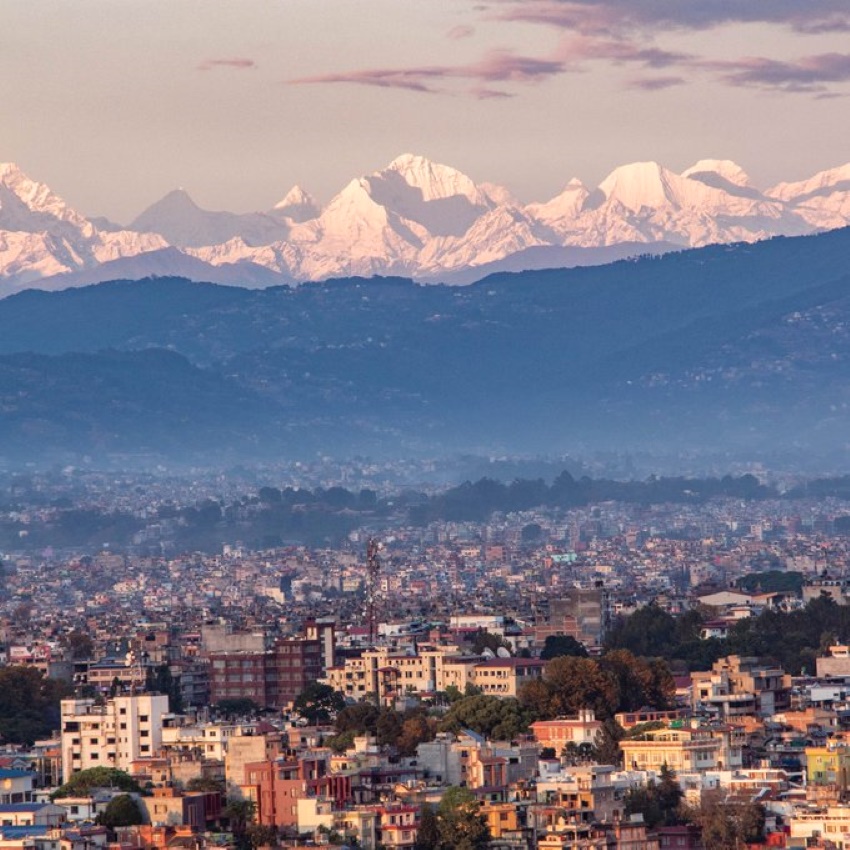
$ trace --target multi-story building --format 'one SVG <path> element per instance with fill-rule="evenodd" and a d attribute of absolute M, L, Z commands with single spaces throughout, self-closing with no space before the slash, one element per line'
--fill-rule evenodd
<path fill-rule="evenodd" d="M 535 640 L 541 644 L 545 642 L 546 637 L 560 635 L 571 636 L 587 646 L 600 646 L 607 631 L 609 619 L 609 603 L 608 594 L 600 581 L 593 587 L 570 588 L 559 598 L 549 599 L 547 620 L 535 626 Z"/>
<path fill-rule="evenodd" d="M 471 683 L 480 689 L 484 694 L 502 697 L 517 697 L 519 690 L 524 683 L 542 677 L 545 662 L 539 659 L 525 658 L 494 658 L 475 665 L 472 671 Z"/>
<path fill-rule="evenodd" d="M 462 656 L 457 645 L 421 645 L 408 651 L 384 646 L 363 651 L 360 655 L 346 659 L 343 665 L 327 670 L 325 681 L 336 690 L 355 700 L 371 695 L 383 702 L 389 701 L 407 692 L 424 693 L 444 691 L 451 685 L 462 691 L 472 680 L 475 666 L 480 663 L 480 656 Z"/>
<path fill-rule="evenodd" d="M 571 744 L 577 746 L 585 745 L 592 746 L 597 742 L 597 738 L 602 734 L 603 726 L 602 722 L 596 719 L 594 711 L 590 709 L 580 710 L 576 718 L 559 718 L 551 720 L 538 720 L 531 724 L 531 730 L 536 740 L 544 747 L 553 747 L 559 755 L 564 747 Z"/>
<path fill-rule="evenodd" d="M 702 772 L 718 769 L 721 746 L 721 741 L 713 735 L 711 729 L 685 727 L 681 728 L 667 728 L 649 731 L 643 734 L 640 739 L 624 739 L 621 743 L 626 769 L 659 771 L 665 766 L 677 773 L 694 772 Z"/>
<path fill-rule="evenodd" d="M 324 673 L 323 657 L 326 650 L 325 639 L 284 639 L 278 641 L 272 649 L 259 651 L 249 650 L 243 651 L 210 653 L 210 687 L 211 701 L 215 703 L 230 699 L 249 699 L 262 707 L 281 708 L 292 702 L 309 684 L 321 678 Z"/>
<path fill-rule="evenodd" d="M 732 655 L 718 660 L 709 671 L 692 673 L 694 708 L 712 711 L 725 719 L 756 714 L 766 718 L 790 707 L 790 693 L 791 677 L 778 667 L 760 663 L 759 659 Z"/>
<path fill-rule="evenodd" d="M 153 694 L 115 696 L 98 706 L 93 699 L 68 699 L 61 702 L 62 777 L 66 780 L 75 772 L 94 767 L 113 767 L 128 771 L 133 761 L 151 756 L 161 747 L 162 739 L 163 717 L 169 712 L 168 696 Z"/>

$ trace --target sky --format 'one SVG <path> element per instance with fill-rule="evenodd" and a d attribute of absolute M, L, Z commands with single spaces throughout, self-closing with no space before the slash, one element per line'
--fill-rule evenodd
<path fill-rule="evenodd" d="M 653 159 L 679 172 L 701 158 L 733 159 L 762 187 L 850 162 L 850 4 L 845 0 L 278 0 L 3 0 L 0 4 L 0 161 L 15 161 L 30 177 L 45 182 L 84 215 L 104 215 L 124 224 L 173 188 L 182 187 L 204 208 L 241 212 L 271 208 L 297 182 L 325 203 L 351 179 L 381 168 L 402 152 L 417 153 L 458 168 L 477 180 L 503 184 L 522 201 L 548 200 L 574 176 L 593 186 L 617 165 Z"/>

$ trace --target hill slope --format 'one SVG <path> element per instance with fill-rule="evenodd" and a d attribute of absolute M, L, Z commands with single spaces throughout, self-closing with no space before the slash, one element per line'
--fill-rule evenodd
<path fill-rule="evenodd" d="M 0 301 L 0 400 L 14 399 L 16 413 L 4 435 L 20 457 L 61 449 L 132 447 L 141 433 L 145 450 L 174 454 L 219 450 L 252 456 L 305 451 L 406 453 L 450 450 L 565 451 L 576 448 L 752 450 L 797 445 L 842 447 L 850 417 L 850 291 L 846 260 L 850 253 L 850 229 L 813 236 L 708 248 L 590 268 L 494 275 L 470 287 L 420 286 L 403 279 L 347 279 L 289 289 L 244 290 L 172 279 L 112 283 L 55 293 L 26 292 Z M 121 424 L 103 398 L 132 398 L 131 386 L 152 387 L 158 380 L 173 388 L 168 398 L 140 388 L 146 415 L 165 405 L 160 425 L 146 430 Z M 65 422 L 72 407 L 79 428 L 42 429 L 36 438 L 28 421 Z M 134 376 L 118 387 L 102 382 L 106 368 Z M 174 351 L 154 366 L 142 357 L 147 348 Z M 178 388 L 197 369 L 199 396 Z M 60 387 L 62 379 L 76 383 L 74 398 L 42 387 Z M 122 362 L 104 348 L 138 352 Z M 94 435 L 106 432 L 115 438 L 99 444 Z M 208 436 L 194 441 L 191 427 Z"/>

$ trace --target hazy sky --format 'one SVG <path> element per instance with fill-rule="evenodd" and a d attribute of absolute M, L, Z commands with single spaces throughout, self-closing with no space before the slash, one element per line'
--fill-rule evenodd
<path fill-rule="evenodd" d="M 270 208 L 296 181 L 325 202 L 351 178 L 382 167 L 399 153 L 415 152 L 460 168 L 476 180 L 503 183 L 522 200 L 546 200 L 574 176 L 594 185 L 618 164 L 653 158 L 678 171 L 703 157 L 735 159 L 761 187 L 783 179 L 798 179 L 850 159 L 850 2 L 837 0 L 412 0 L 4 0 L 0 4 L 0 161 L 16 161 L 30 176 L 47 183 L 83 213 L 127 221 L 166 192 L 181 185 L 205 208 L 244 211 Z"/>

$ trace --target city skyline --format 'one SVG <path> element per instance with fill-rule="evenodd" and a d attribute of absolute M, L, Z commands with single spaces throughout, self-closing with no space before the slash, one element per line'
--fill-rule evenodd
<path fill-rule="evenodd" d="M 839 106 L 850 82 L 850 53 L 843 52 L 850 14 L 840 2 L 771 3 L 768 9 L 733 1 L 708 3 L 506 1 L 485 3 L 325 2 L 321 4 L 248 2 L 168 3 L 157 0 L 64 4 L 56 0 L 12 1 L 0 11 L 0 91 L 10 120 L 0 136 L 0 161 L 14 161 L 88 215 L 106 215 L 124 223 L 169 191 L 182 185 L 203 208 L 247 211 L 270 208 L 297 182 L 325 203 L 354 175 L 370 173 L 407 150 L 457 167 L 476 180 L 503 184 L 523 201 L 549 199 L 573 176 L 592 186 L 621 163 L 653 159 L 679 172 L 701 158 L 733 158 L 763 187 L 782 179 L 798 179 L 848 161 L 842 146 L 850 120 Z"/>

